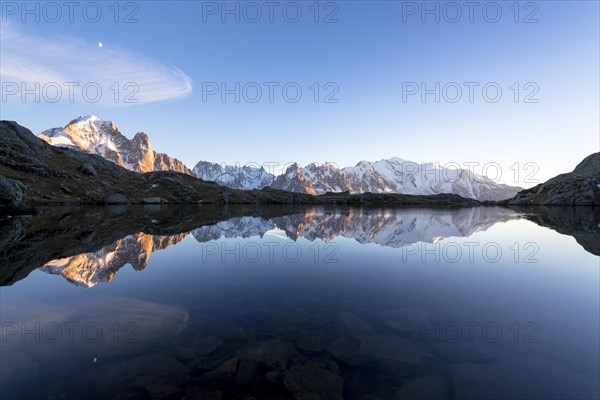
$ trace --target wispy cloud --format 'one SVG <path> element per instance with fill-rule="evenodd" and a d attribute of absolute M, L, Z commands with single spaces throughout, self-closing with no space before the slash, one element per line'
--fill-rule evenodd
<path fill-rule="evenodd" d="M 169 100 L 186 96 L 192 92 L 192 80 L 180 69 L 126 49 L 107 45 L 99 47 L 97 43 L 92 43 L 70 36 L 41 37 L 29 34 L 4 22 L 0 27 L 0 81 L 7 82 L 25 83 L 29 89 L 38 82 L 42 88 L 46 84 L 57 84 L 64 87 L 64 98 L 68 101 L 68 86 L 64 86 L 65 82 L 75 82 L 80 85 L 75 89 L 75 100 L 86 101 L 81 95 L 81 87 L 87 84 L 99 85 L 102 90 L 101 103 L 129 104 L 124 100 L 137 100 L 137 103 L 148 103 Z M 119 99 L 115 102 L 115 83 L 119 88 Z M 129 82 L 134 84 L 126 87 Z"/>

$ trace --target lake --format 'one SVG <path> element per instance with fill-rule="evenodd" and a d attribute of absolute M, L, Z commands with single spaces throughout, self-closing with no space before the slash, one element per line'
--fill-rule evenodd
<path fill-rule="evenodd" d="M 35 216 L 0 221 L 0 319 L 2 330 L 0 369 L 2 399 L 150 399 L 539 399 L 595 399 L 599 398 L 600 352 L 600 211 L 588 207 L 515 209 L 488 207 L 449 209 L 363 209 L 343 208 L 162 206 L 139 207 L 50 208 Z"/>

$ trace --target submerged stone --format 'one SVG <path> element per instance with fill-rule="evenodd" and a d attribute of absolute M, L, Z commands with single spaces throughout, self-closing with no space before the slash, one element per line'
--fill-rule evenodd
<path fill-rule="evenodd" d="M 256 374 L 258 365 L 254 360 L 244 360 L 240 362 L 239 367 L 237 373 L 235 377 L 235 384 L 238 386 L 245 386 L 252 382 Z"/>
<path fill-rule="evenodd" d="M 343 379 L 332 371 L 312 365 L 295 366 L 286 372 L 284 380 L 284 384 L 296 400 L 342 400 Z"/>
<path fill-rule="evenodd" d="M 293 343 L 280 339 L 271 339 L 254 343 L 243 349 L 238 353 L 241 360 L 252 360 L 270 369 L 283 370 L 287 367 L 288 361 L 294 356 L 298 354 Z"/>
<path fill-rule="evenodd" d="M 193 349 L 198 355 L 203 356 L 208 355 L 212 353 L 223 344 L 223 340 L 215 336 L 209 337 L 204 337 L 195 341 L 193 345 Z"/>
<path fill-rule="evenodd" d="M 400 376 L 418 373 L 425 369 L 424 357 L 431 357 L 430 355 L 419 350 L 411 343 L 395 336 L 383 335 L 366 335 L 360 337 L 361 343 L 357 354 L 367 361 L 376 361 L 391 373 Z"/>
<path fill-rule="evenodd" d="M 372 326 L 357 315 L 347 312 L 343 312 L 338 315 L 336 322 L 339 327 L 348 332 L 354 335 L 362 335 L 374 333 L 374 330 Z"/>
<path fill-rule="evenodd" d="M 360 345 L 360 341 L 353 337 L 348 336 L 344 336 L 331 342 L 327 347 L 327 351 L 333 355 L 337 359 L 349 365 L 354 365 L 360 362 L 360 360 L 356 355 L 358 351 Z"/>
<path fill-rule="evenodd" d="M 403 384 L 401 388 L 397 390 L 393 397 L 393 400 L 442 400 L 448 398 L 448 389 L 447 384 L 444 378 L 437 376 L 423 376 L 408 381 Z"/>
<path fill-rule="evenodd" d="M 228 385 L 232 383 L 237 370 L 239 361 L 238 358 L 234 357 L 221 363 L 217 368 L 204 374 L 199 378 L 199 382 L 206 385 Z"/>

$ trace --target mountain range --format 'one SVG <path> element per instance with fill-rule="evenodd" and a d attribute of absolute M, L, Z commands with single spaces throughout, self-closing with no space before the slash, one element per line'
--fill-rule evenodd
<path fill-rule="evenodd" d="M 483 201 L 487 200 L 496 201 L 508 199 L 516 195 L 522 188 L 497 183 L 486 177 L 475 174 L 469 170 L 444 168 L 431 163 L 420 164 L 398 158 L 385 159 L 374 162 L 362 161 L 355 166 L 338 169 L 333 163 L 312 164 L 302 167 L 296 163 L 287 168 L 283 174 L 276 176 L 259 167 L 222 165 L 201 160 L 191 171 L 180 161 L 163 153 L 158 153 L 152 149 L 148 135 L 140 131 L 129 141 L 113 122 L 101 120 L 93 116 L 83 116 L 72 121 L 62 128 L 53 128 L 40 133 L 38 137 L 55 146 L 76 148 L 102 157 L 132 171 L 142 172 L 161 171 L 173 171 L 195 176 L 234 189 L 251 190 L 269 187 L 279 190 L 312 195 L 318 195 L 330 192 L 407 194 L 412 195 L 430 195 L 444 193 L 458 194 L 463 197 Z"/>
<path fill-rule="evenodd" d="M 290 166 L 285 173 L 275 178 L 271 187 L 275 189 L 316 195 L 331 192 L 347 192 L 355 194 L 366 193 L 399 193 L 413 195 L 430 195 L 442 193 L 450 193 L 457 194 L 463 197 L 483 201 L 487 200 L 496 201 L 511 198 L 522 189 L 517 187 L 497 183 L 486 177 L 475 174 L 469 170 L 444 168 L 432 163 L 424 163 L 420 164 L 397 158 L 385 159 L 374 162 L 362 161 L 353 167 L 347 167 L 339 169 L 331 163 L 325 163 L 321 165 L 311 164 L 305 167 L 301 167 L 297 164 Z"/>
<path fill-rule="evenodd" d="M 389 207 L 404 205 L 433 207 L 440 206 L 444 207 L 453 206 L 459 207 L 479 205 L 478 201 L 453 194 L 443 194 L 424 196 L 385 193 L 379 194 L 367 194 L 329 193 L 317 196 L 272 189 L 268 187 L 258 190 L 245 190 L 233 189 L 211 182 L 200 179 L 194 175 L 170 171 L 135 172 L 106 159 L 102 156 L 68 146 L 53 146 L 35 135 L 29 130 L 13 121 L 0 121 L 0 216 L 9 213 L 32 212 L 32 207 L 44 205 L 107 204 L 233 204 L 343 204 L 355 206 L 375 205 Z"/>

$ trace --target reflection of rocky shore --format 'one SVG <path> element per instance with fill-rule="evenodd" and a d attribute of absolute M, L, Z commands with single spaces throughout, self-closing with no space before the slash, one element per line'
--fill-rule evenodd
<path fill-rule="evenodd" d="M 114 206 L 106 207 L 64 207 L 48 208 L 38 215 L 0 219 L 0 286 L 10 285 L 26 277 L 32 271 L 51 261 L 75 256 L 80 254 L 97 252 L 123 238 L 142 232 L 149 235 L 168 236 L 188 232 L 200 226 L 208 225 L 240 215 L 262 215 L 266 217 L 294 212 L 284 207 L 262 207 L 259 211 L 255 208 L 233 207 L 229 208 L 191 205 L 179 206 L 168 206 L 152 205 L 141 207 Z"/>
<path fill-rule="evenodd" d="M 531 207 L 529 208 L 515 208 L 519 211 L 525 211 L 524 217 L 542 226 L 550 228 L 562 234 L 573 236 L 580 245 L 587 251 L 595 255 L 600 256 L 600 208 L 596 207 Z"/>
<path fill-rule="evenodd" d="M 399 209 L 391 210 L 360 208 L 295 208 L 291 206 L 249 207 L 187 206 L 167 206 L 154 205 L 143 207 L 118 206 L 106 208 L 54 208 L 34 217 L 18 217 L 0 220 L 0 285 L 9 285 L 24 278 L 35 268 L 43 267 L 46 272 L 60 274 L 76 284 L 90 286 L 96 283 L 109 281 L 123 265 L 130 264 L 137 269 L 143 269 L 151 253 L 177 243 L 190 232 L 200 243 L 225 237 L 262 237 L 268 230 L 280 229 L 291 239 L 330 240 L 338 236 L 354 239 L 360 243 L 375 243 L 383 246 L 398 247 L 417 242 L 432 243 L 448 237 L 466 237 L 489 228 L 496 223 L 523 217 L 564 234 L 572 235 L 589 252 L 600 255 L 598 244 L 600 211 L 594 209 L 546 208 L 515 209 L 479 207 L 447 210 L 433 209 Z"/>

